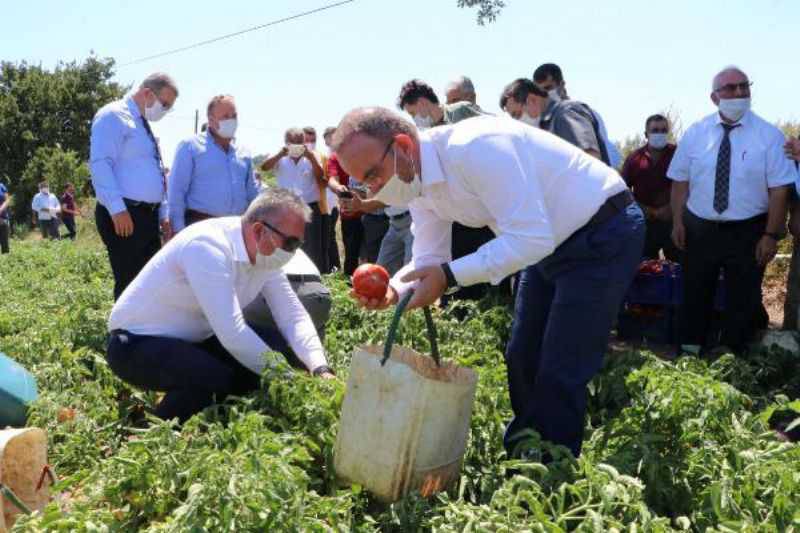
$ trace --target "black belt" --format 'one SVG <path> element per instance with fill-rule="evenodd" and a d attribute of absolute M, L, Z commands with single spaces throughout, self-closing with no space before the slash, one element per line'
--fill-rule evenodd
<path fill-rule="evenodd" d="M 410 215 L 410 214 L 409 210 L 405 212 L 400 214 L 394 215 L 388 215 L 390 220 L 395 221 L 393 220 L 398 220 L 406 217 Z"/>
<path fill-rule="evenodd" d="M 147 209 L 153 211 L 158 210 L 161 204 L 159 203 L 150 203 L 142 201 L 138 201 L 125 198 L 123 198 L 124 204 L 129 208 L 142 208 Z"/>
<path fill-rule="evenodd" d="M 604 223 L 633 203 L 634 199 L 632 193 L 627 189 L 612 196 L 607 199 L 584 227 L 593 227 Z"/>
<path fill-rule="evenodd" d="M 766 213 L 745 219 L 735 220 L 723 220 L 717 221 L 705 219 L 694 214 L 686 208 L 685 213 L 687 216 L 698 224 L 708 227 L 712 227 L 716 229 L 733 229 L 752 224 L 765 222 L 769 215 Z"/>
<path fill-rule="evenodd" d="M 290 282 L 307 283 L 312 283 L 314 282 L 319 283 L 323 282 L 320 276 L 315 274 L 287 274 L 287 278 Z"/>

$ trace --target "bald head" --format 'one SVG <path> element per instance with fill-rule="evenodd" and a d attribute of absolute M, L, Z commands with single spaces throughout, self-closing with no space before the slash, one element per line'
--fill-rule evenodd
<path fill-rule="evenodd" d="M 446 88 L 446 100 L 447 104 L 451 104 L 464 101 L 473 103 L 476 103 L 476 93 L 471 79 L 465 76 L 460 76 L 449 82 Z"/>
<path fill-rule="evenodd" d="M 397 134 L 405 134 L 416 140 L 417 136 L 416 127 L 400 115 L 388 109 L 380 107 L 360 107 L 352 110 L 346 114 L 337 127 L 332 140 L 332 149 L 337 152 L 357 135 L 363 135 L 384 143 L 389 143 Z"/>
<path fill-rule="evenodd" d="M 739 83 L 741 80 L 748 81 L 747 75 L 738 67 L 734 65 L 731 65 L 724 68 L 715 75 L 712 80 L 712 92 L 718 91 L 725 85 L 732 83 Z"/>

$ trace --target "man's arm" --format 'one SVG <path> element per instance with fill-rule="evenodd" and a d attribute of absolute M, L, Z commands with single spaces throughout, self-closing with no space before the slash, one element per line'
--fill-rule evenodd
<path fill-rule="evenodd" d="M 265 171 L 269 171 L 273 169 L 279 160 L 288 154 L 288 150 L 285 146 L 274 155 L 270 157 L 263 161 L 260 167 L 260 170 Z"/>
<path fill-rule="evenodd" d="M 557 114 L 553 119 L 552 132 L 556 135 L 585 151 L 587 153 L 599 159 L 601 158 L 600 142 L 597 137 L 594 126 L 588 112 L 584 113 L 573 107 L 570 107 Z"/>
<path fill-rule="evenodd" d="M 247 167 L 246 172 L 246 190 L 248 205 L 261 193 L 261 181 L 257 178 L 254 168 L 253 170 L 252 160 L 249 156 L 246 160 Z"/>
<path fill-rule="evenodd" d="M 294 352 L 310 372 L 327 365 L 323 347 L 312 320 L 295 293 L 285 275 L 276 271 L 266 282 L 261 291 L 272 314 L 278 329 Z"/>
<path fill-rule="evenodd" d="M 303 157 L 307 158 L 311 164 L 314 177 L 318 180 L 323 180 L 324 171 L 319 161 L 314 153 L 306 148 Z"/>
<path fill-rule="evenodd" d="M 194 169 L 194 161 L 190 142 L 183 141 L 178 145 L 168 180 L 168 193 L 169 217 L 172 229 L 176 233 L 185 228 L 185 221 L 186 199 L 190 185 Z"/>
<path fill-rule="evenodd" d="M 270 350 L 263 341 L 245 322 L 240 303 L 235 291 L 232 260 L 226 257 L 224 253 L 213 245 L 202 241 L 195 241 L 186 245 L 181 254 L 181 261 L 187 280 L 213 331 L 226 350 L 244 366 L 257 374 L 261 374 L 267 363 L 271 366 L 279 363 L 279 359 L 273 357 L 265 361 L 264 354 Z"/>
<path fill-rule="evenodd" d="M 114 166 L 120 152 L 124 134 L 125 126 L 121 118 L 112 112 L 107 112 L 96 118 L 91 128 L 90 149 L 90 167 L 93 185 L 98 201 L 113 215 L 126 210 L 121 191 L 114 172 Z"/>

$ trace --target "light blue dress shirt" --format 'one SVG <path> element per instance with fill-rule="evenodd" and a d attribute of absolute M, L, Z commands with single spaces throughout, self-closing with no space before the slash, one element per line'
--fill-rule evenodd
<path fill-rule="evenodd" d="M 167 217 L 167 206 L 165 197 L 164 180 L 157 154 L 157 147 L 145 128 L 141 114 L 131 95 L 121 100 L 109 103 L 97 112 L 92 123 L 90 146 L 90 166 L 92 181 L 98 201 L 113 215 L 127 210 L 122 198 L 151 203 L 161 203 L 160 212 L 161 221 Z"/>
<path fill-rule="evenodd" d="M 252 165 L 252 159 L 232 142 L 226 152 L 214 139 L 209 131 L 182 141 L 178 146 L 168 180 L 168 196 L 170 220 L 173 230 L 178 231 L 185 227 L 185 210 L 190 209 L 214 216 L 243 215 L 250 202 L 261 192 L 260 183 L 255 176 Z"/>

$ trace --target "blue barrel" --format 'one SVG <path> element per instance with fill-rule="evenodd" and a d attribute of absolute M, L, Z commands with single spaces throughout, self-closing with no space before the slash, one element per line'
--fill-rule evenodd
<path fill-rule="evenodd" d="M 35 378 L 24 368 L 4 354 L 0 352 L 0 429 L 10 426 L 15 427 L 24 427 L 26 422 L 28 405 L 36 399 L 38 395 Z"/>

